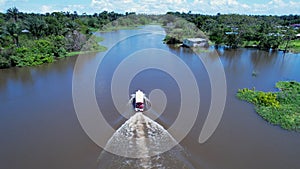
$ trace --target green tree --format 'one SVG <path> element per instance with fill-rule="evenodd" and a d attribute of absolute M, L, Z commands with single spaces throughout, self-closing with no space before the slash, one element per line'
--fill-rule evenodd
<path fill-rule="evenodd" d="M 210 30 L 209 39 L 214 42 L 215 42 L 216 47 L 217 46 L 225 42 L 224 39 L 225 41 L 225 29 L 223 25 L 218 25 L 214 27 Z"/>
<path fill-rule="evenodd" d="M 19 46 L 19 36 L 21 32 L 21 28 L 19 24 L 14 22 L 8 22 L 4 27 L 4 32 L 5 34 L 10 36 L 13 40 L 15 45 L 18 46 Z"/>
<path fill-rule="evenodd" d="M 47 24 L 44 19 L 42 19 L 39 17 L 30 17 L 26 19 L 25 24 L 26 27 L 30 32 L 35 39 L 39 39 L 40 38 L 44 35 L 47 30 Z"/>
<path fill-rule="evenodd" d="M 52 16 L 49 16 L 45 18 L 45 21 L 47 25 L 47 29 L 45 33 L 45 35 L 49 36 L 52 35 L 57 36 L 61 35 L 65 35 L 65 34 L 67 31 L 62 21 L 61 23 L 57 18 Z"/>
<path fill-rule="evenodd" d="M 290 43 L 290 41 L 294 38 L 296 34 L 295 30 L 290 27 L 286 30 L 284 38 L 285 43 L 284 52 L 286 52 Z"/>
<path fill-rule="evenodd" d="M 7 13 L 8 17 L 13 19 L 14 22 L 17 22 L 18 21 L 19 11 L 16 7 L 12 7 L 14 8 L 9 8 L 7 11 Z"/>
<path fill-rule="evenodd" d="M 66 29 L 68 32 L 72 32 L 71 33 L 80 29 L 80 25 L 76 22 L 74 21 L 70 21 L 66 23 Z"/>

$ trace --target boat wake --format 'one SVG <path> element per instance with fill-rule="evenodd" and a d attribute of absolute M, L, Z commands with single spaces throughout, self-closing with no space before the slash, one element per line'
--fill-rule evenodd
<path fill-rule="evenodd" d="M 187 154 L 184 150 L 168 132 L 159 124 L 151 119 L 140 112 L 137 112 L 126 121 L 113 135 L 108 142 L 105 148 L 99 157 L 98 162 L 98 168 L 144 168 L 195 168 L 187 161 Z M 168 147 L 172 148 L 165 152 L 167 146 Z M 172 146 L 173 148 L 169 147 Z"/>

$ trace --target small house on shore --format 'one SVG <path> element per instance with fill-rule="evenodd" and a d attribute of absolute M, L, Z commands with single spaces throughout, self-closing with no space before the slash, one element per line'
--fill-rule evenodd
<path fill-rule="evenodd" d="M 299 29 L 300 28 L 300 24 L 292 24 L 291 26 L 295 29 Z"/>
<path fill-rule="evenodd" d="M 208 40 L 203 38 L 187 38 L 189 39 L 184 39 L 183 41 L 183 45 L 189 47 L 203 47 L 208 46 Z"/>

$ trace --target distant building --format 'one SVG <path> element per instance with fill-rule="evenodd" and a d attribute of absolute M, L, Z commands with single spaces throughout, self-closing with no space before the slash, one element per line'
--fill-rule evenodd
<path fill-rule="evenodd" d="M 183 44 L 184 46 L 193 47 L 203 47 L 208 46 L 208 40 L 203 38 L 187 38 L 189 39 L 185 39 L 183 40 Z"/>
<path fill-rule="evenodd" d="M 30 33 L 30 31 L 26 29 L 25 29 L 20 32 L 24 33 Z"/>
<path fill-rule="evenodd" d="M 268 36 L 283 37 L 285 35 L 278 33 L 268 33 Z"/>
<path fill-rule="evenodd" d="M 240 33 L 236 32 L 225 32 L 226 35 L 238 35 Z"/>
<path fill-rule="evenodd" d="M 291 26 L 295 28 L 300 28 L 300 24 L 292 24 Z"/>
<path fill-rule="evenodd" d="M 300 33 L 295 36 L 297 37 L 295 38 L 300 39 Z"/>

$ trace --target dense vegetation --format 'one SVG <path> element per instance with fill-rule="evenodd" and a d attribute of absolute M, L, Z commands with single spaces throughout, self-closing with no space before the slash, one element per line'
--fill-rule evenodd
<path fill-rule="evenodd" d="M 300 15 L 276 16 L 267 16 L 249 15 L 227 14 L 218 14 L 214 16 L 208 15 L 186 13 L 172 12 L 168 12 L 168 14 L 183 18 L 188 21 L 194 23 L 200 30 L 204 32 L 215 45 L 225 45 L 232 48 L 241 47 L 255 47 L 268 50 L 269 48 L 275 49 L 288 50 L 296 52 L 300 52 L 300 41 L 296 39 L 296 34 L 300 32 L 300 28 L 293 27 L 293 24 L 300 24 Z"/>
<path fill-rule="evenodd" d="M 171 44 L 182 43 L 185 38 L 207 38 L 204 32 L 201 31 L 196 25 L 191 22 L 189 22 L 186 20 L 182 18 L 174 16 L 175 15 L 166 15 L 159 18 L 159 23 L 161 23 L 165 30 L 167 34 L 164 40 L 166 42 L 164 43 Z"/>
<path fill-rule="evenodd" d="M 145 15 L 141 14 L 137 15 L 134 13 L 126 13 L 126 15 L 122 17 L 119 17 L 118 19 L 101 26 L 100 31 L 106 32 L 110 31 L 114 31 L 122 29 L 136 29 L 138 25 L 139 26 L 150 24 L 159 24 L 158 21 L 157 16 Z"/>
<path fill-rule="evenodd" d="M 282 16 L 255 16 L 231 14 L 206 15 L 174 12 L 168 12 L 167 15 L 137 15 L 133 12 L 124 14 L 120 14 L 113 12 L 109 12 L 105 11 L 91 15 L 84 14 L 80 15 L 75 11 L 73 13 L 67 12 L 56 12 L 43 14 L 25 13 L 20 12 L 17 8 L 9 8 L 6 13 L 0 13 L 0 68 L 6 68 L 16 66 L 29 66 L 52 62 L 59 58 L 76 54 L 80 51 L 98 51 L 106 48 L 98 45 L 99 38 L 93 37 L 92 33 L 99 30 L 104 31 L 113 31 L 118 29 L 133 28 L 139 25 L 152 24 L 160 24 L 165 28 L 167 35 L 165 41 L 168 43 L 180 43 L 184 38 L 195 37 L 199 37 L 206 38 L 216 45 L 225 45 L 232 48 L 241 47 L 256 47 L 262 49 L 280 49 L 289 51 L 300 52 L 300 40 L 295 37 L 300 31 L 290 25 L 300 23 L 300 16 L 296 15 Z"/>
<path fill-rule="evenodd" d="M 16 66 L 30 66 L 53 62 L 57 59 L 74 54 L 78 54 L 78 51 L 100 51 L 105 50 L 105 47 L 98 45 L 99 38 L 93 37 L 92 32 L 98 29 L 121 16 L 122 15 L 111 12 L 109 13 L 105 11 L 101 13 L 92 15 L 79 15 L 75 12 L 73 13 L 57 12 L 42 14 L 33 14 L 35 13 L 28 14 L 20 12 L 17 8 L 9 8 L 5 14 L 0 13 L 0 22 L 1 26 L 0 33 L 0 68 L 6 68 Z"/>
<path fill-rule="evenodd" d="M 91 15 L 84 14 L 80 15 L 75 11 L 73 13 L 67 12 L 56 12 L 43 14 L 25 13 L 20 12 L 17 8 L 9 8 L 5 14 L 0 13 L 0 22 L 1 26 L 0 33 L 0 68 L 6 68 L 16 66 L 32 66 L 52 62 L 59 58 L 75 55 L 87 51 L 102 51 L 107 49 L 97 43 L 103 39 L 93 36 L 93 32 L 100 31 L 112 31 L 120 29 L 134 28 L 138 25 L 144 25 L 157 20 L 147 15 L 137 15 L 134 13 L 119 14 L 114 12 L 109 12 L 105 11 Z"/>
<path fill-rule="evenodd" d="M 300 83 L 294 81 L 286 82 L 283 81 L 276 83 L 276 87 L 280 90 L 277 92 L 267 92 L 257 91 L 253 89 L 240 89 L 237 94 L 237 97 L 241 99 L 249 102 L 254 104 L 259 115 L 272 124 L 276 125 L 280 125 L 282 128 L 290 130 L 300 131 Z"/>

